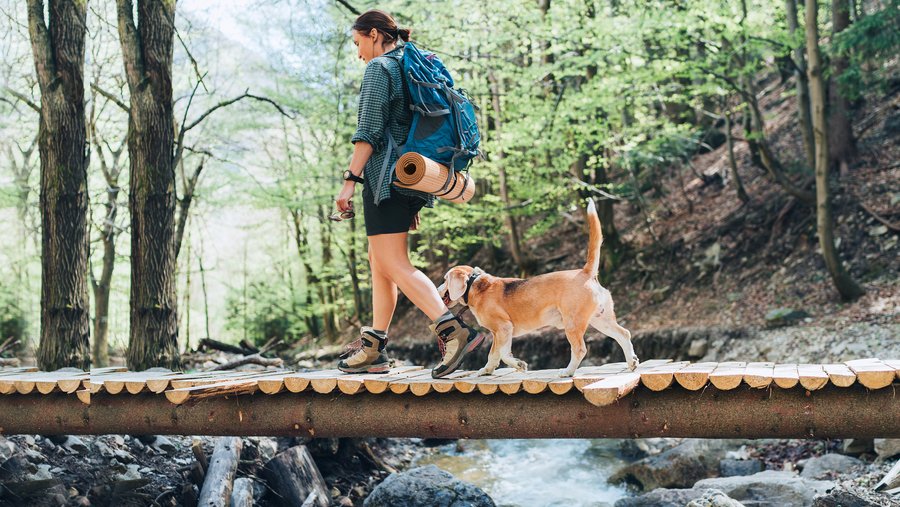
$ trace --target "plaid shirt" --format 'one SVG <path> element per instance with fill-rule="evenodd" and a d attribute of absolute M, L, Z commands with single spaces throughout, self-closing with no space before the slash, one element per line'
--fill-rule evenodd
<path fill-rule="evenodd" d="M 394 166 L 399 156 L 396 150 L 390 150 L 384 133 L 387 125 L 396 144 L 402 145 L 407 138 L 412 121 L 412 113 L 409 108 L 410 103 L 403 90 L 403 83 L 400 63 L 397 58 L 402 56 L 402 45 L 367 63 L 360 91 L 358 110 L 358 129 L 351 139 L 354 144 L 358 141 L 368 142 L 373 148 L 373 152 L 366 164 L 363 172 L 365 184 L 373 195 L 375 204 L 390 197 L 392 181 L 396 181 Z M 432 194 L 394 187 L 395 192 L 420 198 L 426 202 L 425 206 L 433 208 L 434 198 Z M 385 157 L 389 157 L 388 162 L 389 176 L 385 177 L 378 188 Z"/>

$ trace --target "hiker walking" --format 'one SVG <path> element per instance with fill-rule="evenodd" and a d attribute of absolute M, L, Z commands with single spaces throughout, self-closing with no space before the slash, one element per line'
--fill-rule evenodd
<path fill-rule="evenodd" d="M 393 187 L 393 167 L 399 155 L 393 141 L 407 139 L 412 120 L 409 97 L 404 85 L 401 63 L 405 42 L 409 41 L 410 30 L 398 27 L 392 16 L 380 10 L 370 10 L 359 16 L 352 27 L 353 42 L 358 47 L 358 57 L 367 63 L 359 95 L 358 128 L 351 141 L 355 146 L 348 170 L 344 171 L 344 183 L 336 199 L 340 218 L 353 218 L 352 200 L 357 183 L 363 184 L 362 198 L 372 285 L 373 324 L 361 327 L 361 337 L 349 347 L 338 367 L 341 371 L 352 373 L 379 373 L 388 371 L 390 361 L 385 352 L 388 331 L 397 302 L 399 289 L 434 322 L 429 328 L 437 336 L 443 359 L 432 371 L 433 378 L 447 376 L 458 368 L 464 356 L 482 343 L 485 336 L 452 314 L 427 276 L 412 265 L 408 257 L 408 230 L 415 230 L 418 224 L 418 212 L 424 207 L 433 207 L 434 198 L 431 194 Z M 381 170 L 385 167 L 392 169 L 387 173 Z"/>

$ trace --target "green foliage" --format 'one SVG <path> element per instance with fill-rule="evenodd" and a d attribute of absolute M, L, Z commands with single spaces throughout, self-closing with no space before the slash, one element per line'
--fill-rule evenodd
<path fill-rule="evenodd" d="M 896 66 L 883 65 L 900 53 L 900 0 L 888 0 L 884 9 L 863 17 L 835 36 L 831 48 L 832 54 L 847 57 L 849 61 L 849 67 L 844 71 L 839 79 L 842 93 L 850 100 L 858 100 L 865 91 L 875 88 L 886 93 L 892 79 L 897 80 Z"/>
<path fill-rule="evenodd" d="M 9 286 L 0 285 L 0 345 L 11 338 L 16 338 L 19 344 L 18 350 L 24 347 L 28 323 L 26 319 L 25 313 L 18 302 L 15 294 Z"/>

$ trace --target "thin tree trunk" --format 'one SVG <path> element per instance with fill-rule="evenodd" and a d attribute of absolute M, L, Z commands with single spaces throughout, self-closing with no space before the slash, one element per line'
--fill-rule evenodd
<path fill-rule="evenodd" d="M 527 262 L 521 250 L 520 240 L 518 232 L 517 222 L 512 214 L 511 207 L 512 203 L 509 195 L 506 172 L 504 162 L 504 152 L 501 146 L 497 151 L 496 155 L 498 171 L 499 193 L 505 209 L 504 214 L 509 236 L 511 254 L 522 275 L 527 274 Z M 494 124 L 495 136 L 499 139 L 503 128 L 503 124 L 500 97 L 500 84 L 493 72 L 488 71 L 492 100 L 492 106 L 494 110 Z"/>
<path fill-rule="evenodd" d="M 86 144 L 86 123 L 83 76 L 86 20 L 86 2 L 51 2 L 49 6 L 49 30 L 44 21 L 44 3 L 40 0 L 29 0 L 27 6 L 30 38 L 41 96 L 38 142 L 41 164 L 40 202 L 42 231 L 41 278 L 41 335 L 37 355 L 38 367 L 48 371 L 64 367 L 90 368 L 90 315 L 87 274 L 89 257 L 87 171 L 89 160 Z"/>
<path fill-rule="evenodd" d="M 815 168 L 815 143 L 812 128 L 809 100 L 809 92 L 806 57 L 803 46 L 793 50 L 794 74 L 796 82 L 798 119 L 802 135 L 808 167 Z M 789 33 L 793 36 L 799 27 L 796 0 L 786 0 L 786 11 Z"/>
<path fill-rule="evenodd" d="M 201 284 L 204 300 L 205 338 L 210 338 L 211 336 L 209 322 L 209 302 L 207 286 L 206 282 L 205 269 L 203 265 L 202 250 L 200 255 L 197 256 L 198 266 L 201 278 Z M 201 241 L 201 247 L 202 245 L 202 239 Z"/>
<path fill-rule="evenodd" d="M 127 359 L 129 369 L 137 371 L 160 366 L 175 369 L 180 368 L 176 290 L 174 234 L 175 226 L 174 129 L 172 89 L 172 61 L 174 32 L 175 2 L 138 0 L 138 25 L 134 24 L 132 0 L 117 0 L 118 26 L 130 96 L 129 132 L 131 236 L 130 338 Z"/>
<path fill-rule="evenodd" d="M 338 336 L 335 314 L 336 300 L 332 297 L 331 286 L 331 281 L 326 278 L 324 283 L 319 284 L 320 297 L 323 307 L 324 332 L 329 342 L 335 341 Z M 322 266 L 325 270 L 329 269 L 333 258 L 331 246 L 331 221 L 326 218 L 327 212 L 323 206 L 319 206 L 319 219 L 321 235 L 322 261 Z"/>
<path fill-rule="evenodd" d="M 309 246 L 307 238 L 307 232 L 302 222 L 302 217 L 298 209 L 294 209 L 289 210 L 293 220 L 294 230 L 294 235 L 300 261 L 304 268 L 306 277 L 307 308 L 310 309 L 313 303 L 312 298 L 312 293 L 317 290 L 321 284 L 317 275 L 310 263 L 310 257 Z M 318 320 L 314 315 L 310 315 L 307 319 L 307 327 L 309 331 L 314 337 L 318 337 L 321 331 Z"/>
<path fill-rule="evenodd" d="M 355 313 L 355 317 L 358 322 L 362 322 L 363 316 L 365 312 L 363 305 L 363 300 L 360 285 L 357 258 L 357 249 L 356 220 L 350 220 L 350 244 L 348 252 L 348 268 L 351 280 L 353 298 Z"/>
<path fill-rule="evenodd" d="M 834 283 L 843 300 L 854 300 L 865 292 L 847 273 L 836 251 L 833 235 L 833 224 L 829 196 L 829 159 L 825 86 L 822 70 L 818 41 L 817 12 L 817 0 L 806 0 L 806 38 L 809 57 L 809 75 L 813 124 L 816 141 L 816 163 L 815 167 L 816 187 L 817 229 L 820 245 L 826 265 Z"/>
<path fill-rule="evenodd" d="M 748 203 L 750 199 L 743 186 L 742 181 L 738 172 L 733 147 L 733 140 L 731 132 L 732 126 L 731 113 L 727 111 L 725 112 L 726 126 L 725 131 L 729 165 L 736 192 L 740 200 L 744 203 Z"/>
<path fill-rule="evenodd" d="M 829 138 L 829 166 L 832 171 L 837 170 L 842 177 L 847 174 L 850 161 L 856 156 L 856 142 L 854 137 L 850 115 L 850 105 L 848 100 L 841 92 L 838 81 L 847 69 L 849 65 L 846 57 L 834 55 L 831 61 L 833 71 L 829 80 L 829 104 L 828 108 Z M 849 0 L 832 0 L 832 40 L 850 25 Z"/>

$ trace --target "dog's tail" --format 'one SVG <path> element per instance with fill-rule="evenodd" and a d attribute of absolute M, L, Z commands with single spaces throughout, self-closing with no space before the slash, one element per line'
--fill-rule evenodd
<path fill-rule="evenodd" d="M 601 246 L 603 241 L 603 237 L 601 223 L 593 199 L 589 198 L 589 202 L 587 210 L 587 220 L 589 224 L 589 244 L 586 262 L 583 271 L 593 277 L 597 276 L 599 268 Z"/>

